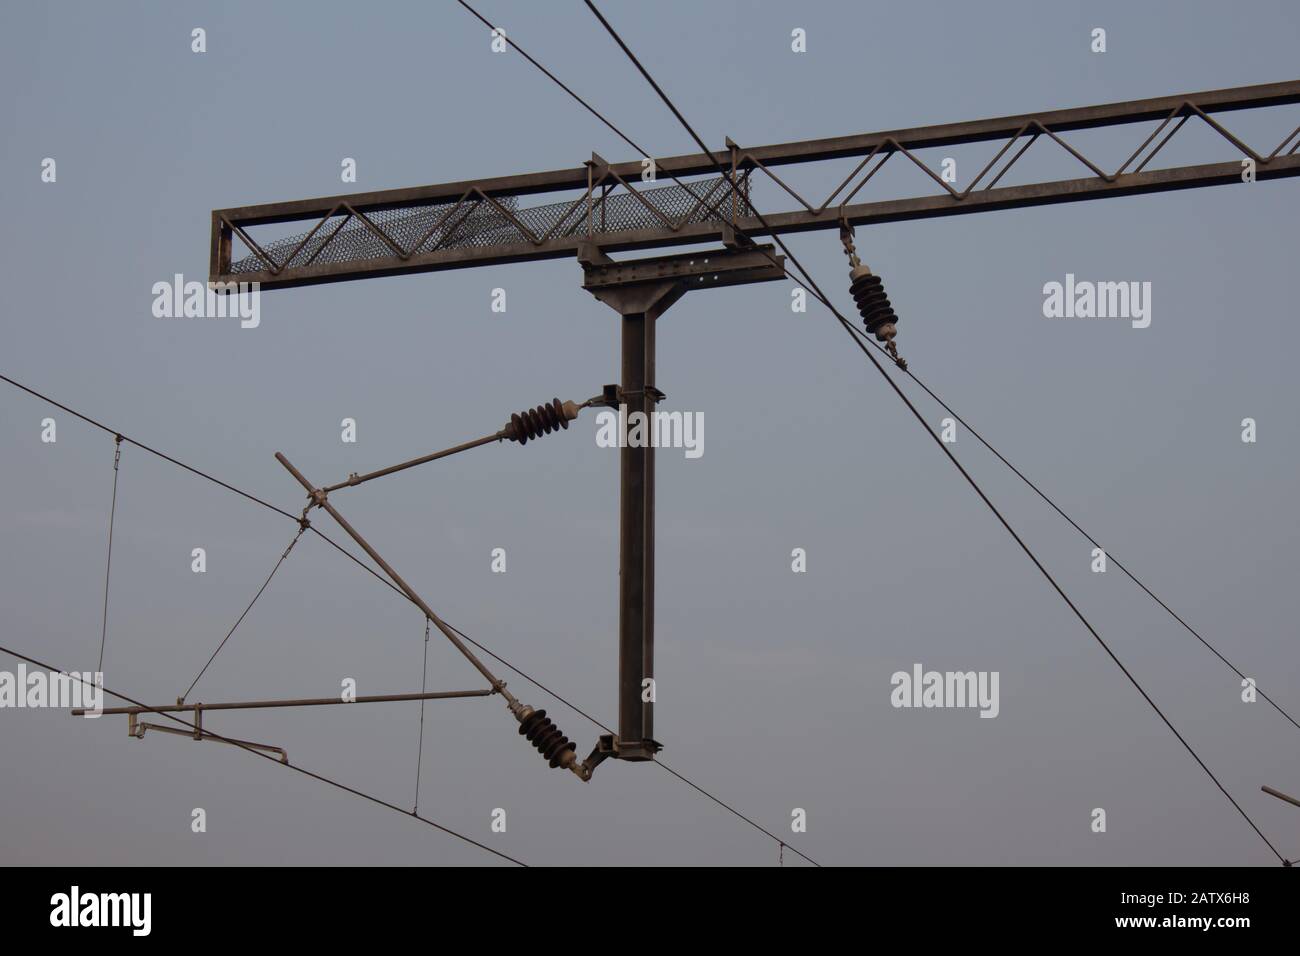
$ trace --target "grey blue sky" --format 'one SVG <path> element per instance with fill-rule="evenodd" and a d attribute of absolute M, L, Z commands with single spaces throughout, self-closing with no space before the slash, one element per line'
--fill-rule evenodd
<path fill-rule="evenodd" d="M 638 157 L 516 55 L 492 54 L 487 31 L 454 2 L 423 3 L 8 3 L 0 15 L 2 372 L 291 511 L 302 494 L 271 456 L 279 449 L 322 484 L 492 431 L 519 407 L 590 395 L 617 376 L 617 318 L 581 290 L 577 263 L 554 261 L 264 293 L 259 327 L 151 316 L 153 282 L 205 277 L 211 208 L 577 166 L 595 150 L 612 161 Z M 705 414 L 705 455 L 659 454 L 657 733 L 665 760 L 824 864 L 1267 864 L 1275 860 L 1072 615 L 822 308 L 794 315 L 786 282 L 688 295 L 659 324 L 659 383 L 672 407 Z M 859 229 L 857 246 L 891 292 L 911 367 L 1283 706 L 1300 710 L 1296 569 L 1295 221 L 1300 183 L 1287 180 Z M 1300 12 L 1289 3 L 610 3 L 604 10 L 709 143 L 760 144 L 1295 79 Z M 339 495 L 339 506 L 449 621 L 608 723 L 616 708 L 617 462 L 585 416 L 574 430 L 527 447 L 492 446 Z M 129 740 L 122 717 L 84 723 L 59 712 L 0 710 L 0 863 L 483 865 L 493 858 L 425 827 L 235 750 L 168 737 Z M 607 763 L 587 785 L 540 762 L 498 699 L 428 704 L 420 812 L 533 864 L 776 864 L 773 843 L 655 766 Z M 294 524 L 127 446 L 121 464 L 105 667 L 107 684 L 152 703 L 180 695 L 294 535 Z M 1297 793 L 1296 731 L 1265 703 L 1243 704 L 1237 678 L 1116 571 L 1090 573 L 1090 547 L 963 433 L 954 448 L 1110 643 L 1285 855 L 1300 856 L 1300 812 L 1258 792 L 1262 783 Z M 3 642 L 69 669 L 92 669 L 98 653 L 113 440 L 59 413 L 57 444 L 39 441 L 47 406 L 5 385 L 0 392 L 0 632 Z M 349 675 L 364 694 L 419 690 L 422 616 L 316 539 L 303 539 L 190 699 L 330 696 Z M 221 715 L 210 729 L 284 746 L 294 762 L 406 806 L 414 793 L 418 704 Z M 695 147 L 579 1 L 481 2 L 484 13 L 659 156 Z M 1000 714 L 891 708 L 889 676 L 918 662 L 935 669 L 1000 671 Z M 1065 277 L 1152 282 L 1152 325 L 1043 318 L 1042 286 Z M 792 249 L 848 311 L 846 262 L 833 232 L 791 237 Z M 1224 122 L 1265 152 L 1300 122 L 1293 107 Z M 1233 148 L 1190 123 L 1169 148 L 1167 163 L 1233 160 Z M 480 686 L 472 669 L 442 640 L 430 647 L 430 689 Z M 1072 139 L 1113 169 L 1147 132 L 1145 126 Z M 515 677 L 510 689 L 550 711 L 585 754 L 597 729 Z M 1084 174 L 1039 142 L 1011 183 Z M 901 166 L 877 196 L 933 189 Z M 791 173 L 823 194 L 847 168 Z M 997 146 L 953 153 L 970 175 Z M 356 188 L 339 183 L 342 158 L 358 160 Z M 788 833 L 793 807 L 808 810 L 808 833 Z M 339 442 L 341 418 L 357 419 L 358 443 Z M 1107 53 L 1089 52 L 1091 28 L 1107 29 Z M 1091 808 L 1107 809 L 1108 833 L 1090 832 Z M 207 29 L 207 53 L 190 52 L 191 28 Z M 808 573 L 790 572 L 793 547 L 807 549 Z M 490 573 L 494 547 L 507 549 L 508 573 Z M 208 572 L 190 572 L 192 548 L 207 549 Z M 190 832 L 192 808 L 207 810 L 207 834 Z M 489 311 L 494 287 L 508 290 L 507 313 Z M 508 832 L 489 832 L 495 807 L 508 810 Z M 1246 416 L 1258 420 L 1258 443 L 1239 440 Z M 42 158 L 57 159 L 57 183 L 41 182 Z M 793 28 L 807 30 L 808 52 L 790 52 Z M 790 204 L 770 190 L 755 196 L 770 211 Z M 944 413 L 919 402 L 933 428 Z"/>

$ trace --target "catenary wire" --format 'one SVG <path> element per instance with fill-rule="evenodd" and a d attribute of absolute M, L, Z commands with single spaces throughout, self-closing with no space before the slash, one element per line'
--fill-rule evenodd
<path fill-rule="evenodd" d="M 185 470 L 193 473 L 295 521 L 299 518 L 283 510 L 258 497 L 237 488 L 200 470 L 118 432 L 88 416 L 56 401 L 0 373 L 0 380 L 34 396 L 109 434 L 119 436 L 121 440 L 141 449 Z"/>
<path fill-rule="evenodd" d="M 608 727 L 570 701 L 444 620 L 457 635 L 568 708 L 607 732 L 612 732 Z M 144 444 L 122 436 L 122 439 L 195 475 L 199 476 L 281 515 L 301 524 L 301 518 Z M 386 578 L 332 538 L 309 523 L 309 529 L 333 548 L 386 586 L 404 600 L 410 602 L 410 598 Z M 101 430 L 115 435 L 119 433 L 86 415 L 0 373 L 0 379 L 39 399 L 48 403 Z M 687 778 L 658 761 L 654 761 L 739 818 L 767 835 L 771 834 L 742 813 Z M 821 865 L 792 847 L 793 851 L 815 866 Z M 365 794 L 359 794 L 387 806 L 391 805 Z M 404 813 L 408 811 L 393 807 Z"/>
<path fill-rule="evenodd" d="M 308 777 L 397 812 L 407 817 L 411 817 L 434 828 L 516 865 L 527 866 L 522 861 L 458 832 L 382 799 L 320 774 L 290 763 L 282 763 L 279 758 L 255 749 L 240 741 L 230 739 L 176 717 L 171 713 L 154 709 L 133 698 L 101 685 L 101 691 L 146 711 L 169 719 L 187 729 L 208 738 L 234 746 L 268 760 L 277 765 L 284 766 Z M 0 651 L 47 671 L 72 677 L 76 676 L 0 644 Z"/>
<path fill-rule="evenodd" d="M 831 311 L 834 316 L 851 336 L 855 342 L 899 396 L 912 413 L 939 444 L 942 450 L 976 491 L 995 515 L 1065 601 L 1070 608 L 1143 696 L 1225 796 L 1278 858 L 1284 860 L 1264 834 L 1204 763 L 1127 669 L 1119 660 L 1100 636 L 1078 610 L 1068 597 L 1006 521 L 1001 514 L 951 453 L 931 430 L 915 407 L 892 379 L 859 340 L 857 331 L 844 317 L 824 293 L 777 233 L 773 231 L 767 221 L 751 202 L 750 207 L 766 231 L 775 241 L 803 278 L 792 276 L 793 280 L 810 292 Z M 590 0 L 583 0 L 602 24 L 683 126 L 703 151 L 725 177 L 728 172 L 694 130 L 617 33 Z M 510 40 L 511 45 L 542 72 L 553 80 L 565 91 L 634 149 L 643 155 L 650 155 L 632 140 L 607 118 L 525 52 L 516 41 Z M 457 1 L 482 22 L 491 28 L 497 29 L 464 0 Z M 937 400 L 937 398 L 914 373 L 909 373 L 914 380 Z M 1226 663 L 1229 663 L 1198 634 L 1199 638 Z M 679 185 L 689 189 L 669 172 L 669 176 Z M 764 250 L 760 250 L 775 264 L 776 259 Z M 735 184 L 731 181 L 731 190 L 735 190 Z M 1270 700 L 1279 711 L 1282 709 Z M 1291 716 L 1282 711 L 1289 720 Z M 1159 601 L 1168 611 L 1168 606 Z M 738 234 L 744 232 L 737 227 Z M 1145 590 L 1150 591 L 1134 579 Z"/>
<path fill-rule="evenodd" d="M 1102 545 L 1032 481 L 1026 476 L 972 426 L 956 412 L 928 386 L 913 374 L 909 368 L 906 374 L 941 407 L 966 429 L 989 451 L 1092 545 L 1100 549 Z M 1108 561 L 1118 568 L 1135 584 L 1241 679 L 1248 679 L 1244 673 L 1132 572 L 1108 549 L 1106 553 Z M 1285 709 L 1271 697 L 1256 686 L 1256 691 L 1280 714 L 1299 730 L 1300 723 Z M 871 342 L 880 351 L 884 352 L 876 343 Z"/>
<path fill-rule="evenodd" d="M 851 325 L 832 305 L 780 237 L 774 232 L 758 210 L 753 208 L 755 216 L 824 303 L 828 305 L 855 342 L 921 425 L 954 465 L 1070 609 L 1194 759 L 1280 862 L 1288 862 L 1210 769 L 1068 596 L 1059 584 L 944 443 L 934 432 L 914 405 L 876 358 L 857 338 Z M 727 171 L 612 26 L 590 0 L 583 1 L 681 124 L 725 177 Z"/>
<path fill-rule="evenodd" d="M 594 725 L 608 733 L 616 733 L 613 729 L 560 694 L 472 638 L 444 619 L 444 623 L 461 638 L 485 653 L 506 668 Z M 784 843 L 781 839 L 737 809 L 657 758 L 654 762 L 741 820 L 778 843 Z M 410 599 L 388 580 L 347 550 L 330 541 L 340 552 L 406 601 Z M 793 852 L 811 864 L 820 867 L 820 863 L 789 844 L 783 844 Z"/>

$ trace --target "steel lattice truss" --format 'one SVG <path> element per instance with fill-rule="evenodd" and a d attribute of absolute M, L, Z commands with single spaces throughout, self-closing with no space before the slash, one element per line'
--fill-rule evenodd
<path fill-rule="evenodd" d="M 340 203 L 335 213 L 320 221 L 312 230 L 259 247 L 230 266 L 234 274 L 301 270 L 316 265 L 397 258 L 406 260 L 448 250 L 546 243 L 553 239 L 601 237 L 605 234 L 650 229 L 680 230 L 686 224 L 726 220 L 732 203 L 720 201 L 731 194 L 727 180 L 720 177 L 683 186 L 671 186 L 637 189 L 625 181 L 605 174 L 594 184 L 598 188 L 572 202 L 519 208 L 516 196 L 492 198 L 476 188 L 468 190 L 456 202 L 363 212 L 353 203 Z M 752 215 L 742 182 L 741 217 Z"/>
<path fill-rule="evenodd" d="M 715 154 L 728 166 L 723 177 L 706 153 L 657 160 L 659 177 L 709 177 L 680 185 L 648 187 L 641 183 L 642 161 L 609 165 L 598 156 L 576 169 L 213 211 L 210 279 L 215 282 L 258 281 L 265 287 L 281 287 L 576 255 L 581 243 L 594 243 L 607 252 L 720 241 L 737 231 L 754 236 L 834 228 L 843 220 L 860 225 L 1242 182 L 1242 161 L 1151 169 L 1152 160 L 1190 120 L 1204 123 L 1254 164 L 1260 180 L 1300 175 L 1300 126 L 1292 130 L 1269 152 L 1262 154 L 1236 136 L 1211 114 L 1240 110 L 1261 110 L 1300 102 L 1300 80 L 954 124 L 748 148 L 730 142 Z M 1148 122 L 1159 124 L 1114 171 L 1108 172 L 1064 138 L 1071 131 Z M 1083 178 L 998 187 L 1007 173 L 1040 138 L 1074 158 L 1088 175 Z M 958 190 L 916 154 L 921 149 L 1000 140 L 1003 145 L 965 188 Z M 779 166 L 850 158 L 861 160 L 821 203 L 812 204 L 773 171 Z M 897 155 L 916 165 L 937 187 L 928 195 L 865 202 L 857 201 L 883 166 Z M 755 216 L 749 200 L 751 179 L 758 172 L 799 203 L 799 210 L 765 215 L 766 227 Z M 312 223 L 310 230 L 262 244 L 250 234 L 256 228 L 294 222 Z M 583 191 L 565 202 L 520 207 L 520 195 Z M 232 262 L 233 236 L 246 246 L 249 253 Z"/>

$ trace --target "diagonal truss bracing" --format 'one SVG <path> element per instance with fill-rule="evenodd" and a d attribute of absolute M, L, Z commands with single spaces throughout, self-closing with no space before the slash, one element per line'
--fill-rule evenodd
<path fill-rule="evenodd" d="M 860 225 L 1242 182 L 1242 161 L 1151 169 L 1152 161 L 1191 120 L 1206 125 L 1254 164 L 1257 180 L 1300 175 L 1300 126 L 1292 130 L 1268 152 L 1260 152 L 1233 134 L 1214 114 L 1300 104 L 1300 80 L 983 120 L 756 147 L 726 143 L 730 169 L 723 178 L 705 153 L 656 159 L 658 174 L 680 178 L 713 175 L 676 186 L 642 184 L 642 160 L 610 165 L 598 156 L 574 169 L 219 210 L 212 212 L 210 278 L 214 282 L 255 281 L 272 288 L 576 255 L 580 244 L 594 242 L 607 252 L 720 241 L 737 229 L 748 236 L 836 228 L 842 219 Z M 1064 135 L 1075 131 L 1152 122 L 1159 124 L 1114 171 L 1107 171 L 1070 143 Z M 921 149 L 1000 140 L 1003 145 L 965 188 L 957 189 L 917 155 Z M 1039 139 L 1077 160 L 1083 178 L 999 187 L 1007 173 Z M 857 157 L 856 167 L 823 199 L 811 202 L 774 171 L 784 165 L 824 162 Z M 869 188 L 880 169 L 895 156 L 918 167 L 935 185 L 931 194 L 871 201 Z M 757 220 L 748 201 L 753 177 L 771 181 L 800 207 Z M 252 232 L 285 223 L 303 223 L 303 231 L 260 242 Z M 564 201 L 524 206 L 520 196 L 577 192 Z M 234 259 L 235 238 L 248 252 Z"/>

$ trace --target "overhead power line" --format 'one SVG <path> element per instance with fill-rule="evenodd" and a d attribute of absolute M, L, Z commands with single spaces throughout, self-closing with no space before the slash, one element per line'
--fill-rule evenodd
<path fill-rule="evenodd" d="M 1098 548 L 1102 546 L 1058 505 L 1003 455 L 909 368 L 903 367 L 903 371 L 935 401 L 967 429 L 982 444 L 1091 543 Z M 1152 591 L 1109 552 L 1107 558 L 1242 679 L 1246 676 L 1216 648 Z M 648 156 L 647 152 L 611 121 L 512 41 L 512 45 L 531 63 L 553 80 L 567 93 L 636 151 Z M 707 148 L 653 79 L 637 60 L 593 4 L 587 3 L 592 10 L 681 122 L 711 160 L 722 168 L 715 155 Z M 833 311 L 843 324 L 844 319 L 824 295 L 810 288 L 798 277 L 790 278 Z M 863 336 L 857 329 L 846 323 L 855 336 L 897 364 L 895 356 L 891 356 L 884 348 Z M 1296 719 L 1263 691 L 1259 694 L 1299 730 L 1300 724 Z M 490 29 L 497 29 L 464 0 L 457 1 Z M 688 185 L 669 172 L 670 178 L 679 186 L 689 189 Z M 1296 135 L 1297 129 L 1287 137 L 1282 146 Z M 783 250 L 789 255 L 789 250 L 782 244 Z"/>
<path fill-rule="evenodd" d="M 301 525 L 302 517 L 294 515 L 184 462 L 124 435 L 84 414 L 0 373 L 1 380 L 109 434 L 120 435 L 123 440 L 192 474 L 201 477 L 260 505 Z M 605 725 L 563 696 L 444 620 L 444 623 L 462 639 L 477 648 L 543 692 L 602 729 L 608 729 Z M 313 525 L 308 525 L 310 530 L 341 554 L 413 606 L 418 606 L 391 581 Z M 775 836 L 739 811 L 682 774 L 665 767 L 674 775 L 765 835 L 780 842 Z M 406 814 L 410 812 L 363 793 L 357 792 L 361 796 Z M 815 860 L 791 846 L 791 850 L 816 867 L 821 865 Z M 138 706 L 146 706 L 119 694 L 112 694 Z M 272 760 L 276 759 L 244 745 L 244 748 Z M 431 825 L 445 829 L 424 818 L 417 818 Z M 208 734 L 212 738 L 230 742 L 214 734 Z M 295 770 L 315 776 L 299 767 Z M 334 784 L 345 789 L 352 789 L 340 784 Z"/>
<path fill-rule="evenodd" d="M 782 251 L 849 333 L 854 341 L 916 419 L 944 453 L 1087 630 L 1233 806 L 1281 863 L 1287 861 L 1210 769 L 1091 624 L 1059 584 L 941 439 L 929 426 L 914 405 L 876 358 L 858 339 L 852 326 L 829 301 L 778 234 L 771 230 L 761 213 L 754 209 L 755 216 L 780 247 Z M 685 129 L 725 176 L 727 171 L 612 26 L 590 0 L 583 1 Z"/>
<path fill-rule="evenodd" d="M 1101 549 L 1101 544 L 1031 480 L 949 405 L 909 369 L 904 372 L 941 407 L 947 412 L 1013 473 L 1092 545 Z M 1106 550 L 1107 560 L 1122 571 L 1125 575 L 1242 680 L 1249 678 L 1216 647 L 1144 583 L 1110 551 Z M 1256 692 L 1296 728 L 1300 730 L 1300 723 L 1274 699 L 1256 686 Z M 875 342 L 867 342 L 879 351 L 884 351 Z"/>
<path fill-rule="evenodd" d="M 26 386 L 0 373 L 0 380 L 5 382 L 105 432 L 116 436 L 128 443 L 220 486 L 296 522 L 298 517 L 283 510 L 258 497 L 233 486 L 201 470 L 184 463 L 164 453 L 120 433 L 96 420 Z"/>
<path fill-rule="evenodd" d="M 473 639 L 448 622 L 444 622 L 464 640 L 479 649 L 509 670 L 531 684 L 595 726 L 609 733 L 614 733 L 613 729 L 577 705 L 515 665 Z M 819 863 L 801 851 L 785 842 L 742 812 L 658 759 L 652 761 L 744 822 L 813 865 L 820 867 Z M 340 551 L 383 584 L 402 597 L 407 597 L 389 581 L 341 547 Z"/>
<path fill-rule="evenodd" d="M 1074 605 L 1073 605 L 1060 587 L 1037 559 L 1033 553 L 1024 543 L 997 509 L 974 481 L 956 459 L 954 455 L 945 447 L 940 443 L 941 450 L 945 452 L 953 463 L 963 475 L 966 479 L 980 495 L 993 512 L 996 517 L 1002 522 L 1008 531 L 1031 559 L 1039 568 L 1044 574 L 1052 585 L 1056 588 L 1062 598 L 1066 601 L 1067 605 L 1071 608 L 1093 635 L 1101 644 L 1101 645 L 1106 651 L 1109 654 L 1114 658 L 1117 665 L 1119 665 L 1124 672 L 1135 685 L 1140 692 L 1142 692 L 1144 697 L 1147 697 L 1153 708 L 1155 708 L 1157 712 L 1175 734 L 1177 737 L 1178 732 L 1154 703 L 1149 696 L 1147 696 L 1144 690 L 1137 682 L 1135 678 L 1125 669 L 1123 665 L 1118 659 L 1110 650 L 1110 649 L 1093 628 L 1089 624 L 1088 622 Z M 861 334 L 848 323 L 820 289 L 807 271 L 789 251 L 783 241 L 782 243 L 778 237 L 777 241 L 780 242 L 781 247 L 790 257 L 793 265 L 803 277 L 802 281 L 796 277 L 794 281 L 798 282 L 814 294 L 819 300 L 823 302 L 833 314 L 853 337 L 855 342 L 873 364 L 881 373 L 895 390 L 898 394 L 900 398 L 914 415 L 916 416 L 926 430 L 931 431 L 931 435 L 937 442 L 938 439 L 925 423 L 923 417 L 922 419 L 916 408 L 893 380 L 885 373 L 884 369 L 864 346 L 861 340 Z M 707 148 L 703 143 L 703 142 L 689 125 L 685 118 L 650 75 L 648 71 L 642 66 L 628 47 L 613 29 L 611 25 L 604 18 L 594 4 L 587 0 L 587 4 L 592 11 L 600 20 L 610 34 L 618 43 L 625 53 L 632 61 L 642 73 L 645 78 L 660 96 L 661 98 L 677 118 L 679 121 L 695 139 L 704 151 L 710 162 L 714 164 L 723 175 L 723 180 L 720 182 L 727 182 L 728 180 L 727 170 L 718 161 L 716 156 L 711 152 Z M 620 132 L 620 131 L 589 106 L 569 88 L 559 81 L 554 75 L 544 68 L 541 64 L 529 57 L 527 57 L 531 63 L 544 73 L 551 79 L 558 84 L 568 93 L 584 105 L 590 111 L 596 115 L 612 129 L 621 136 L 630 144 L 637 148 L 634 143 Z M 1201 765 L 1211 777 L 1228 798 L 1231 801 L 1236 805 L 1235 800 L 1233 800 L 1231 796 L 1222 786 L 1209 770 L 1204 763 L 1199 760 L 1194 750 L 1179 736 L 1180 741 L 1182 741 L 1192 755 L 1197 758 Z M 771 224 L 755 210 L 754 211 L 755 216 L 764 228 L 771 232 Z M 351 558 L 363 567 L 366 567 L 362 562 L 356 560 L 356 558 L 333 542 L 331 541 L 335 548 L 341 551 Z M 733 168 L 730 180 L 732 192 L 734 193 L 738 190 L 735 181 L 735 172 Z M 483 22 L 487 22 L 480 16 L 467 4 L 462 1 L 462 6 L 464 6 L 479 19 Z M 1208 647 L 1217 654 L 1219 653 L 1198 634 L 1195 635 Z M 1130 574 L 1128 575 L 1154 598 L 1155 596 L 1139 582 Z M 1216 125 L 1207 117 L 1205 117 L 1203 113 L 1197 108 L 1196 112 L 1201 114 L 1203 118 L 1212 125 Z M 906 370 L 906 366 L 897 360 L 897 356 L 891 356 L 897 363 L 900 367 Z M 1273 152 L 1275 154 L 1286 145 L 1286 140 Z M 1054 139 L 1058 139 L 1051 132 L 1050 130 L 1042 130 Z M 981 438 L 979 439 L 988 447 L 996 453 L 996 450 Z M 772 260 L 775 265 L 776 259 L 769 254 L 763 253 L 768 255 L 768 258 Z M 1016 473 L 1024 480 L 1028 483 L 1028 479 L 1025 479 L 1024 476 L 1017 471 Z M 1046 496 L 1039 492 L 1049 503 L 1056 507 Z M 1094 169 L 1097 174 L 1105 178 L 1103 173 L 1098 170 Z M 923 383 L 913 375 L 913 378 L 924 387 Z M 412 464 L 419 463 L 418 462 L 412 462 L 400 467 L 406 467 Z M 1271 156 L 1261 161 L 1268 162 L 1273 156 Z M 707 196 L 700 202 L 707 204 Z M 1226 659 L 1220 654 L 1220 658 L 1226 663 L 1228 663 Z M 367 571 L 368 569 L 373 574 L 377 573 L 372 569 L 367 567 Z M 908 154 L 907 150 L 900 147 L 903 153 Z M 1220 91 L 1225 94 L 1230 93 L 1235 91 Z M 1231 106 L 1222 106 L 1219 108 L 1235 108 Z M 685 187 L 693 196 L 695 194 L 687 187 Z M 937 400 L 937 396 L 930 392 L 931 396 Z M 492 199 L 488 199 L 487 202 L 495 204 Z M 1082 529 L 1076 525 L 1075 526 L 1082 534 Z M 1069 520 L 1067 515 L 1066 517 L 1063 511 L 1060 513 Z M 1188 626 L 1178 618 L 1180 623 L 1184 623 L 1184 627 Z M 674 175 L 673 179 L 681 184 Z M 1281 712 L 1290 719 L 1289 715 L 1285 715 L 1285 710 Z M 737 230 L 737 232 L 743 234 L 743 230 Z M 1169 610 L 1167 606 L 1160 602 L 1167 610 Z M 1003 460 L 1010 468 L 1010 463 Z M 387 473 L 391 470 L 384 470 L 386 471 L 381 473 Z M 638 148 L 638 152 L 645 152 Z M 1222 133 L 1227 134 L 1222 130 L 1218 130 Z M 1255 831 L 1259 832 L 1257 826 Z M 1003 456 L 997 455 L 1000 459 Z M 1250 818 L 1245 817 L 1249 822 Z M 716 210 L 716 206 L 711 207 Z M 733 213 L 733 223 L 734 221 L 734 211 Z M 359 217 L 364 220 L 364 216 Z M 925 390 L 929 393 L 929 388 Z M 1238 810 L 1242 809 L 1238 805 Z M 522 48 L 519 52 L 523 53 Z M 588 191 L 590 194 L 590 185 Z M 865 344 L 871 344 L 869 341 Z M 1167 118 L 1166 123 L 1170 120 Z M 827 205 L 829 204 L 830 200 L 828 200 Z M 1262 833 L 1258 834 L 1263 837 Z M 517 43 L 515 45 L 518 50 Z M 1256 88 L 1261 90 L 1264 88 Z M 1299 128 L 1296 132 L 1300 132 Z M 1291 137 L 1287 137 L 1289 141 Z M 1140 148 L 1138 152 L 1142 152 Z M 1131 158 L 1129 162 L 1133 162 Z M 966 192 L 970 192 L 969 188 Z M 957 198 L 965 198 L 963 196 Z M 376 473 L 377 477 L 380 473 Z M 1031 487 L 1034 487 L 1031 482 Z M 1128 573 L 1125 568 L 1125 573 Z M 1267 842 L 1266 837 L 1264 842 Z M 1292 138 L 1295 134 L 1293 132 Z M 1171 615 L 1173 613 L 1170 609 Z M 1181 127 L 1182 123 L 1178 126 Z M 1035 137 L 1038 135 L 1036 132 Z M 1074 522 L 1070 521 L 1073 525 Z M 1095 109 L 1101 109 L 1100 107 Z M 596 157 L 592 158 L 596 160 Z M 241 231 L 241 237 L 243 234 Z M 1229 666 L 1233 666 L 1230 663 Z M 1272 703 L 1271 699 L 1269 703 Z M 526 52 L 524 55 L 527 56 Z M 1068 145 L 1066 148 L 1069 149 Z M 1060 511 L 1059 507 L 1057 510 Z M 1188 629 L 1191 630 L 1190 626 Z M 1276 703 L 1274 706 L 1277 707 Z M 1281 710 L 1280 706 L 1278 709 Z M 1186 117 L 1184 117 L 1185 122 Z M 1023 149 L 1021 151 L 1023 154 Z M 1300 146 L 1300 144 L 1296 145 Z M 846 198 L 845 202 L 847 202 Z M 1035 489 L 1037 491 L 1036 486 Z M 1176 619 L 1177 615 L 1175 615 Z M 734 208 L 734 201 L 733 206 Z M 1244 817 L 1244 810 L 1243 815 Z"/>
<path fill-rule="evenodd" d="M 857 329 L 847 322 L 825 295 L 813 289 L 799 276 L 791 276 L 792 281 L 812 294 L 829 309 L 854 336 L 896 364 L 925 392 L 969 431 L 982 444 L 1091 543 L 1096 547 L 1102 546 L 1052 499 L 1027 477 L 958 413 L 909 368 L 898 364 L 895 356 L 889 354 L 887 350 L 865 336 Z M 1214 646 L 1109 552 L 1108 559 L 1182 626 L 1191 633 L 1240 678 L 1245 679 L 1246 675 Z M 550 78 L 568 94 L 636 151 L 646 156 L 651 155 L 603 114 L 567 85 L 560 81 L 513 40 L 511 45 L 533 65 Z M 1299 730 L 1300 723 L 1278 703 L 1257 687 L 1258 693 Z M 464 0 L 456 1 L 492 30 L 497 28 Z M 690 130 L 693 137 L 712 161 L 718 165 L 716 156 L 704 146 L 701 140 Z M 668 171 L 669 178 L 679 186 L 689 191 L 690 186 Z M 1300 131 L 1299 128 L 1287 136 L 1275 154 Z M 643 69 L 643 74 L 662 95 L 662 91 Z M 711 205 L 715 212 L 721 208 L 722 201 Z M 599 11 L 595 11 L 607 28 L 611 30 Z M 671 110 L 681 119 L 676 107 L 669 103 Z M 804 269 L 790 256 L 802 274 Z M 789 255 L 788 249 L 782 244 L 783 250 Z M 769 261 L 776 261 L 768 254 Z"/>
<path fill-rule="evenodd" d="M 245 742 L 222 736 L 181 719 L 162 709 L 150 707 L 131 697 L 101 685 L 102 691 L 145 712 L 157 714 L 178 724 L 200 738 L 207 738 L 231 745 L 335 788 L 410 817 L 502 859 L 520 866 L 528 866 L 518 859 L 425 817 L 404 809 L 380 798 L 305 768 L 281 760 L 259 750 Z M 67 672 L 1 644 L 0 651 L 22 661 L 52 673 L 74 676 Z"/>

